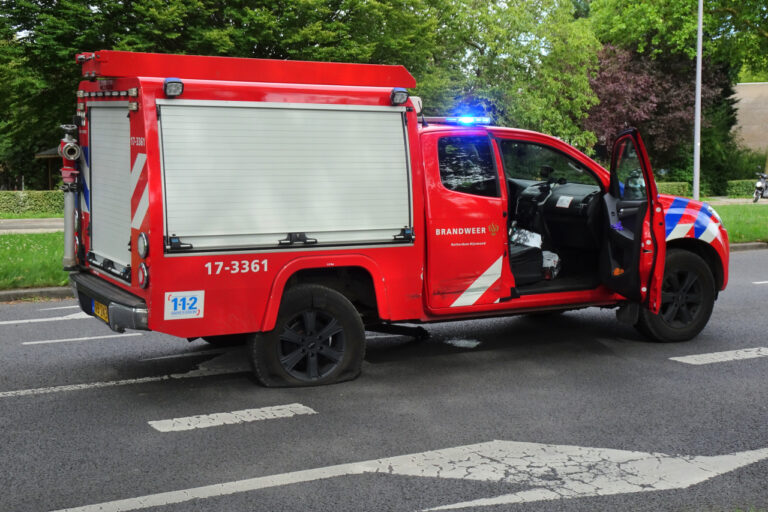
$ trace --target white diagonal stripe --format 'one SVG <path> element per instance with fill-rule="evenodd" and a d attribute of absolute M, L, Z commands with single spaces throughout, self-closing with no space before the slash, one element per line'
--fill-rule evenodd
<path fill-rule="evenodd" d="M 688 364 L 699 365 L 748 359 L 763 357 L 768 357 L 768 347 L 759 347 L 753 348 L 702 354 L 669 358 L 672 360 Z"/>
<path fill-rule="evenodd" d="M 140 229 L 147 211 L 149 202 L 148 195 L 148 186 L 146 184 L 140 200 L 134 213 L 132 220 L 131 227 L 136 229 Z"/>
<path fill-rule="evenodd" d="M 719 226 L 716 222 L 710 221 L 705 230 L 699 237 L 699 239 L 707 243 L 709 243 L 715 239 L 717 235 L 719 230 Z"/>
<path fill-rule="evenodd" d="M 81 152 L 81 155 L 78 161 L 80 173 L 79 176 L 83 181 L 86 188 L 91 189 L 88 182 L 90 171 L 83 152 Z M 89 208 L 87 203 L 85 200 L 84 194 L 80 194 L 81 200 L 80 200 L 82 211 L 89 212 Z"/>
<path fill-rule="evenodd" d="M 456 307 L 472 305 L 500 278 L 502 266 L 503 256 L 501 256 L 458 297 L 450 307 Z"/>
<path fill-rule="evenodd" d="M 318 414 L 314 410 L 299 403 L 250 409 L 221 413 L 176 418 L 165 420 L 149 421 L 148 424 L 160 432 L 174 432 L 205 428 L 217 426 L 237 424 L 271 419 L 286 418 L 298 415 L 307 415 Z"/>
<path fill-rule="evenodd" d="M 693 225 L 692 223 L 682 223 L 676 225 L 667 237 L 666 240 L 670 240 L 684 237 L 686 235 Z"/>
<path fill-rule="evenodd" d="M 138 153 L 135 160 L 131 171 L 130 180 L 130 192 L 132 197 L 135 190 L 137 184 L 142 173 L 143 168 L 146 161 L 146 154 L 142 153 Z"/>

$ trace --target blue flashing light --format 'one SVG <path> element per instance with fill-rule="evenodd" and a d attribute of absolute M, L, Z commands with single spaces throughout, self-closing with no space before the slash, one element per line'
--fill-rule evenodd
<path fill-rule="evenodd" d="M 446 118 L 446 122 L 451 123 L 456 123 L 462 125 L 486 125 L 490 124 L 490 117 L 466 116 L 459 116 L 457 117 L 450 117 Z"/>

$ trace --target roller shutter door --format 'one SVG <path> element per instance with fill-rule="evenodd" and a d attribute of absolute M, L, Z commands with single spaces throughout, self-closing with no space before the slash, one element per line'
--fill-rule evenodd
<path fill-rule="evenodd" d="M 323 244 L 391 242 L 403 227 L 411 225 L 408 149 L 404 131 L 403 108 L 225 102 L 159 104 L 166 205 L 167 234 L 179 236 L 183 243 L 192 243 L 195 249 L 246 246 L 274 246 L 289 233 L 303 233 Z"/>
<path fill-rule="evenodd" d="M 130 154 L 129 123 L 127 106 L 92 106 L 90 110 L 90 127 L 91 177 L 90 181 L 91 193 L 91 249 L 99 259 L 108 259 L 124 267 L 130 264 L 130 254 L 128 246 L 130 239 Z"/>

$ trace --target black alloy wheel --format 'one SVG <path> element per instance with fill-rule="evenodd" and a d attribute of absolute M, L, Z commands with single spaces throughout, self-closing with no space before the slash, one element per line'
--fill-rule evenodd
<path fill-rule="evenodd" d="M 345 333 L 339 321 L 321 310 L 311 309 L 300 312 L 288 321 L 279 337 L 280 342 L 278 350 L 281 365 L 288 374 L 300 380 L 307 381 L 321 379 L 332 373 L 341 362 L 345 347 Z"/>
<path fill-rule="evenodd" d="M 677 249 L 671 249 L 667 253 L 662 289 L 662 302 L 658 316 L 643 307 L 635 327 L 643 334 L 657 341 L 668 342 L 687 341 L 698 335 L 706 325 L 711 315 L 716 295 L 715 281 L 710 268 L 702 258 L 693 252 Z"/>
<path fill-rule="evenodd" d="M 703 299 L 702 281 L 698 273 L 691 269 L 679 268 L 665 274 L 662 286 L 662 302 L 660 314 L 667 325 L 674 328 L 683 328 L 690 324 L 701 310 Z"/>
<path fill-rule="evenodd" d="M 249 343 L 249 352 L 255 377 L 262 384 L 269 387 L 290 387 L 322 385 L 354 379 L 360 374 L 365 350 L 365 333 L 361 317 L 350 301 L 342 294 L 328 287 L 317 285 L 298 285 L 285 292 L 282 299 L 275 327 L 271 332 L 252 334 Z"/>

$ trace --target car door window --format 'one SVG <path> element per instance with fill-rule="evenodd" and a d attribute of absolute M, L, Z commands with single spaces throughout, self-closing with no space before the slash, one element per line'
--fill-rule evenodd
<path fill-rule="evenodd" d="M 588 185 L 599 185 L 598 179 L 583 165 L 577 161 L 552 148 L 539 144 L 510 140 L 501 140 L 500 145 L 506 178 L 539 181 L 546 181 L 550 179 L 554 181 L 563 180 L 568 183 L 574 183 Z"/>
<path fill-rule="evenodd" d="M 493 158 L 493 151 L 490 139 L 486 136 L 463 136 L 459 137 L 444 137 L 438 140 L 438 155 L 440 176 L 443 186 L 452 191 L 488 197 L 500 197 L 497 175 Z"/>
<path fill-rule="evenodd" d="M 618 180 L 619 190 L 619 199 L 626 200 L 641 200 L 646 199 L 646 185 L 642 170 L 641 164 L 633 141 L 629 138 L 621 142 L 616 158 L 615 167 Z"/>

